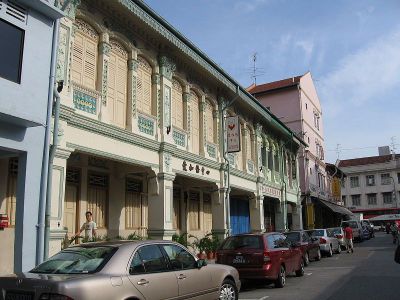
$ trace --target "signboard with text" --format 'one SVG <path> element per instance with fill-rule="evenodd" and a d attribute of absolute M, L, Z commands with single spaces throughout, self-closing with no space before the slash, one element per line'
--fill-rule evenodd
<path fill-rule="evenodd" d="M 227 152 L 230 153 L 236 152 L 240 152 L 241 148 L 240 129 L 239 117 L 237 116 L 234 116 L 230 117 L 226 117 L 226 124 L 227 144 Z"/>

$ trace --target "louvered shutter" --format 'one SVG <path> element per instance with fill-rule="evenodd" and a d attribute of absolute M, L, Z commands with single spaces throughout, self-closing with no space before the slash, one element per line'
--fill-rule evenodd
<path fill-rule="evenodd" d="M 196 154 L 199 154 L 199 128 L 200 124 L 199 107 L 199 98 L 193 93 L 191 93 L 191 102 L 190 100 L 191 106 L 192 126 L 191 134 L 192 152 Z"/>
<path fill-rule="evenodd" d="M 84 46 L 84 37 L 81 33 L 77 32 L 74 39 L 73 48 L 72 60 L 71 73 L 72 81 L 76 83 L 81 84 L 82 83 L 83 69 Z"/>
<path fill-rule="evenodd" d="M 183 129 L 183 104 L 182 91 L 182 87 L 178 81 L 174 80 L 173 82 L 172 97 L 173 104 L 172 109 L 173 107 L 172 116 L 172 124 L 177 127 Z"/>
<path fill-rule="evenodd" d="M 252 154 L 251 137 L 251 132 L 249 128 L 247 128 L 246 143 L 246 150 L 247 158 L 248 160 L 252 160 Z"/>
<path fill-rule="evenodd" d="M 145 113 L 150 115 L 152 112 L 151 97 L 152 99 L 151 90 L 151 79 L 152 69 L 148 62 L 141 57 L 138 58 L 139 65 L 138 72 L 137 95 L 137 104 L 138 110 Z"/>
<path fill-rule="evenodd" d="M 120 46 L 114 42 L 111 43 L 112 48 L 110 53 L 109 64 L 108 85 L 108 89 L 107 93 L 109 110 L 110 115 L 112 118 L 112 122 L 117 125 L 124 128 L 125 127 L 126 113 L 127 91 L 127 76 L 128 72 L 127 67 L 127 52 Z"/>
<path fill-rule="evenodd" d="M 213 108 L 211 103 L 207 101 L 206 104 L 206 114 L 207 141 L 211 143 L 214 143 L 214 131 L 213 112 Z"/>
<path fill-rule="evenodd" d="M 97 88 L 96 87 L 97 65 L 97 42 L 95 42 L 87 38 L 83 41 L 85 41 L 85 48 L 84 59 L 83 80 L 82 84 L 86 87 L 93 89 Z"/>

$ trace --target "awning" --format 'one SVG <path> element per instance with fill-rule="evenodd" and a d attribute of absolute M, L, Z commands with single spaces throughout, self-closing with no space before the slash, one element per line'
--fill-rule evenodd
<path fill-rule="evenodd" d="M 376 216 L 368 219 L 371 221 L 391 221 L 400 220 L 400 214 L 387 214 L 385 215 Z"/>
<path fill-rule="evenodd" d="M 331 202 L 320 199 L 314 198 L 315 200 L 323 205 L 334 212 L 342 215 L 354 216 L 354 215 L 351 211 L 344 207 Z"/>

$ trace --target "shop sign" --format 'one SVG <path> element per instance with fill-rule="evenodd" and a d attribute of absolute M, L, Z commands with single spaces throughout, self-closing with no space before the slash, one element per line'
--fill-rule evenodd
<path fill-rule="evenodd" d="M 263 185 L 262 187 L 262 191 L 264 195 L 271 196 L 276 198 L 280 198 L 281 196 L 281 190 L 274 188 Z"/>
<path fill-rule="evenodd" d="M 340 198 L 341 194 L 341 184 L 340 179 L 335 177 L 334 179 L 333 177 L 332 186 L 332 193 L 335 198 Z"/>
<path fill-rule="evenodd" d="M 240 152 L 241 148 L 240 129 L 239 117 L 238 116 L 235 116 L 231 117 L 226 117 L 226 128 L 225 128 L 227 136 L 227 152 L 229 153 Z"/>

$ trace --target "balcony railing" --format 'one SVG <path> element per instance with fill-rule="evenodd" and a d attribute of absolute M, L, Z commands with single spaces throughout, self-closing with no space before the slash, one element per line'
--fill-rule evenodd
<path fill-rule="evenodd" d="M 186 147 L 187 134 L 184 132 L 174 127 L 173 128 L 173 135 L 172 133 L 173 139 L 175 144 L 182 147 Z"/>
<path fill-rule="evenodd" d="M 216 144 L 207 142 L 206 145 L 208 155 L 212 158 L 217 158 L 217 146 Z"/>
<path fill-rule="evenodd" d="M 138 127 L 140 132 L 153 136 L 155 135 L 155 127 L 156 121 L 155 117 L 150 116 L 139 113 L 138 116 Z"/>
<path fill-rule="evenodd" d="M 250 173 L 254 173 L 254 162 L 251 160 L 247 160 L 247 168 Z"/>
<path fill-rule="evenodd" d="M 98 106 L 98 102 L 100 98 L 100 93 L 94 90 L 89 89 L 74 83 L 73 86 L 73 100 L 74 108 L 78 109 L 85 112 L 96 115 L 98 111 L 97 106 Z"/>

